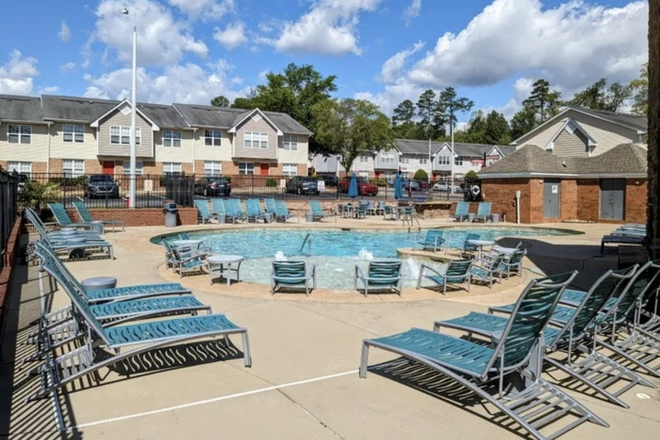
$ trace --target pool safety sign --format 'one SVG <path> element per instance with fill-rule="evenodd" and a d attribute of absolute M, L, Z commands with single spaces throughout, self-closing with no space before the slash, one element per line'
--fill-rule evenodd
<path fill-rule="evenodd" d="M 558 185 L 552 185 L 551 188 L 551 193 L 554 194 L 558 194 Z"/>

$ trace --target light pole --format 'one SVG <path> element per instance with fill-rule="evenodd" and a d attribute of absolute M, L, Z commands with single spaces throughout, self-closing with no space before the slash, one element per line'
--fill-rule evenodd
<path fill-rule="evenodd" d="M 137 76 L 137 29 L 128 9 L 124 8 L 121 14 L 128 16 L 133 26 L 133 40 L 132 63 L 132 95 L 131 99 L 132 103 L 132 108 L 130 134 L 130 164 L 129 187 L 129 208 L 135 208 L 136 196 L 136 113 L 137 109 L 136 100 Z"/>
<path fill-rule="evenodd" d="M 453 122 L 450 117 L 450 123 L 451 145 L 451 149 L 450 172 L 450 192 L 453 193 L 454 181 L 454 163 L 455 157 L 454 159 L 455 152 L 454 139 L 454 135 Z"/>

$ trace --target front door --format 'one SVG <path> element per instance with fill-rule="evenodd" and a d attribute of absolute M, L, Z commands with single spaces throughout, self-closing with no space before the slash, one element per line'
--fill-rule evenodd
<path fill-rule="evenodd" d="M 114 161 L 109 161 L 103 160 L 102 165 L 103 174 L 114 175 L 114 171 L 115 163 Z"/>
<path fill-rule="evenodd" d="M 545 179 L 544 184 L 544 218 L 550 219 L 559 218 L 560 216 L 560 181 L 557 179 Z"/>
<path fill-rule="evenodd" d="M 626 179 L 601 179 L 600 184 L 600 218 L 610 220 L 624 220 L 625 204 L 625 197 Z"/>
<path fill-rule="evenodd" d="M 260 174 L 263 175 L 269 175 L 269 164 L 267 163 L 261 163 L 260 166 Z"/>

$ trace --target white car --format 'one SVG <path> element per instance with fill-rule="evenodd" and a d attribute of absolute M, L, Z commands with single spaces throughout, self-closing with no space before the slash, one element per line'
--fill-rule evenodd
<path fill-rule="evenodd" d="M 447 182 L 436 182 L 432 188 L 433 191 L 440 192 L 449 192 L 451 189 L 451 192 L 456 193 L 460 192 L 461 191 L 460 187 L 455 185 L 451 185 Z"/>

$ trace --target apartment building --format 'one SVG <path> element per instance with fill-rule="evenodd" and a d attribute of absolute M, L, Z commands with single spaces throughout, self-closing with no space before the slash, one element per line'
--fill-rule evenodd
<path fill-rule="evenodd" d="M 138 102 L 136 113 L 136 173 L 141 174 L 187 173 L 213 175 L 228 174 L 307 175 L 308 140 L 311 132 L 288 115 L 280 113 L 185 104 L 163 105 Z M 98 173 L 117 174 L 127 173 L 129 168 L 132 105 L 128 100 L 120 101 L 49 95 L 38 97 L 0 95 L 0 167 L 24 173 L 63 173 L 73 177 Z"/>

